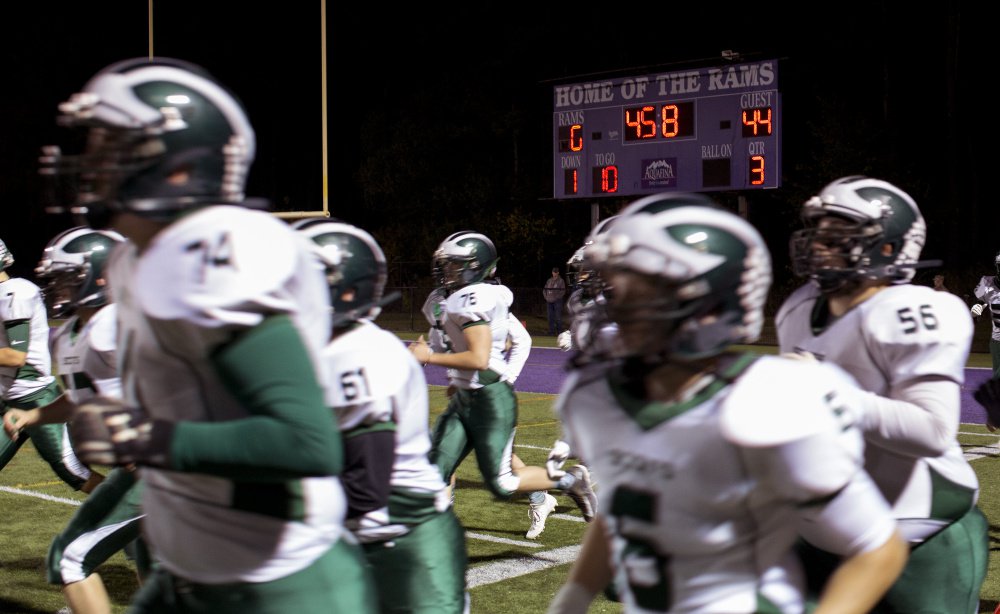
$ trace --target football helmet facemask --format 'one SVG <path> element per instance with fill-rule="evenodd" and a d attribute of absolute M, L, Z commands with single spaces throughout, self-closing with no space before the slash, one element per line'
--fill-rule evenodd
<path fill-rule="evenodd" d="M 12 254 L 4 242 L 0 239 L 0 271 L 5 270 L 14 264 L 14 259 Z"/>
<path fill-rule="evenodd" d="M 567 273 L 570 287 L 581 292 L 577 298 L 585 300 L 592 300 L 599 294 L 601 286 L 601 280 L 594 268 L 585 258 L 586 247 L 594 243 L 595 238 L 603 234 L 612 228 L 619 216 L 615 215 L 604 219 L 596 224 L 586 238 L 583 245 L 577 249 L 567 262 Z"/>
<path fill-rule="evenodd" d="M 110 255 L 116 245 L 125 241 L 121 235 L 111 230 L 94 230 L 88 227 L 76 227 L 62 232 L 54 237 L 47 245 L 35 270 L 36 277 L 45 284 L 43 291 L 49 315 L 56 318 L 69 316 L 79 307 L 99 307 L 107 304 L 108 298 L 104 269 Z"/>
<path fill-rule="evenodd" d="M 909 282 L 913 278 L 926 237 L 925 222 L 914 200 L 905 192 L 889 182 L 862 176 L 848 176 L 830 183 L 817 195 L 807 200 L 803 207 L 802 218 L 807 227 L 793 232 L 790 241 L 790 252 L 794 274 L 812 279 L 825 294 L 851 288 L 866 279 L 883 280 L 896 284 Z"/>
<path fill-rule="evenodd" d="M 433 255 L 432 274 L 435 283 L 449 292 L 468 285 L 481 282 L 495 275 L 498 258 L 494 244 L 487 236 L 473 231 L 459 231 L 448 236 L 438 247 Z"/>
<path fill-rule="evenodd" d="M 699 197 L 685 205 L 670 206 L 653 212 L 639 208 L 622 214 L 611 230 L 586 249 L 587 255 L 607 281 L 609 273 L 616 271 L 638 274 L 649 280 L 658 289 L 656 298 L 642 304 L 616 302 L 613 286 L 605 284 L 608 317 L 623 331 L 629 323 L 646 324 L 648 332 L 641 343 L 615 350 L 617 357 L 653 363 L 665 360 L 694 361 L 719 354 L 732 344 L 753 342 L 759 337 L 764 321 L 764 308 L 772 277 L 770 254 L 760 234 L 745 220 L 716 206 L 707 206 L 693 202 L 713 202 Z M 598 323 L 592 330 L 600 330 L 605 323 Z"/>
<path fill-rule="evenodd" d="M 383 297 L 387 279 L 387 260 L 380 246 L 369 233 L 351 224 L 329 219 L 304 219 L 293 222 L 292 227 L 311 240 L 314 250 L 325 269 L 327 281 L 330 289 L 330 299 L 333 312 L 333 329 L 337 330 L 350 325 L 359 320 L 373 320 L 377 318 L 384 304 Z"/>
<path fill-rule="evenodd" d="M 43 147 L 40 173 L 65 180 L 69 185 L 56 187 L 70 190 L 70 207 L 59 205 L 47 208 L 51 212 L 93 215 L 92 227 L 103 227 L 112 212 L 127 211 L 167 221 L 181 211 L 204 204 L 243 203 L 246 176 L 255 154 L 255 134 L 239 100 L 198 66 L 168 58 L 137 58 L 112 64 L 93 76 L 81 91 L 59 106 L 58 124 L 86 131 L 83 153 L 65 156 L 57 146 Z M 257 201 L 246 201 L 246 206 L 260 206 Z"/>

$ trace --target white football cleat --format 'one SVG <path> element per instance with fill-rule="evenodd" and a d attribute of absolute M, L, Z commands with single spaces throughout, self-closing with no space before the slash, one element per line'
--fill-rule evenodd
<path fill-rule="evenodd" d="M 544 531 L 546 520 L 549 514 L 555 510 L 558 501 L 551 495 L 546 492 L 543 503 L 536 505 L 533 504 L 529 505 L 529 515 L 531 522 L 529 529 L 524 536 L 529 539 L 535 539 Z"/>

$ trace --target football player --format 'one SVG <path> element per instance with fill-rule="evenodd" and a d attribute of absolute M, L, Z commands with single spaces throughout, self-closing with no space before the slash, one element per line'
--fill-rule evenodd
<path fill-rule="evenodd" d="M 349 224 L 323 219 L 307 219 L 292 225 L 313 242 L 329 283 L 333 320 L 332 335 L 320 359 L 328 379 L 336 384 L 327 388 L 327 401 L 337 419 L 344 437 L 345 468 L 342 476 L 347 496 L 347 525 L 361 543 L 374 572 L 383 612 L 459 614 L 468 609 L 465 582 L 467 559 L 463 529 L 453 511 L 445 482 L 428 457 L 431 447 L 429 431 L 428 387 L 422 369 L 397 337 L 374 324 L 383 304 L 387 265 L 383 250 L 369 233 Z"/>
<path fill-rule="evenodd" d="M 571 320 L 570 330 L 560 333 L 557 339 L 560 348 L 566 352 L 585 344 L 593 345 L 594 340 L 587 339 L 592 333 L 610 338 L 614 336 L 614 323 L 609 324 L 606 331 L 590 331 L 588 323 L 595 319 L 586 315 L 589 310 L 602 308 L 603 298 L 600 294 L 601 284 L 600 277 L 587 262 L 584 255 L 587 246 L 593 244 L 596 237 L 604 233 L 612 227 L 619 216 L 615 215 L 599 222 L 588 235 L 583 245 L 575 251 L 567 263 L 567 270 L 572 290 L 567 302 L 567 307 Z"/>
<path fill-rule="evenodd" d="M 596 500 L 587 468 L 582 465 L 573 465 L 559 481 L 550 480 L 545 468 L 527 465 L 515 469 L 512 465 L 512 449 L 517 420 L 517 399 L 511 383 L 505 379 L 511 368 L 504 355 L 509 333 L 509 290 L 501 285 L 488 283 L 495 273 L 498 257 L 493 242 L 485 235 L 472 231 L 461 231 L 449 235 L 439 246 L 434 255 L 434 275 L 447 295 L 444 311 L 443 331 L 452 346 L 449 352 L 435 352 L 422 338 L 410 345 L 410 350 L 421 364 L 434 364 L 448 368 L 450 384 L 455 390 L 445 411 L 435 422 L 431 458 L 448 482 L 462 460 L 473 450 L 485 484 L 494 495 L 505 499 L 515 494 L 559 488 L 577 504 L 588 523 L 594 518 Z"/>
<path fill-rule="evenodd" d="M 76 227 L 59 233 L 49 242 L 35 271 L 38 279 L 45 282 L 44 294 L 49 315 L 63 322 L 50 337 L 50 350 L 66 396 L 57 402 L 29 410 L 10 409 L 4 417 L 4 429 L 11 435 L 34 424 L 61 423 L 71 420 L 74 407 L 99 395 L 114 398 L 122 397 L 115 356 L 116 338 L 114 303 L 110 303 L 104 267 L 112 250 L 125 239 L 113 231 Z M 131 545 L 127 551 L 137 558 L 137 571 L 141 580 L 149 570 L 148 553 L 138 539 L 142 515 L 139 505 L 141 491 L 133 467 L 115 467 L 75 512 L 67 527 L 53 540 L 48 553 L 47 580 L 61 587 L 68 605 L 75 614 L 103 614 L 111 611 L 110 600 L 100 576 L 94 570 L 116 552 Z"/>
<path fill-rule="evenodd" d="M 51 146 L 43 149 L 44 174 L 79 176 L 78 199 L 72 206 L 92 219 L 104 218 L 129 241 L 109 261 L 108 277 L 118 312 L 118 354 L 124 401 L 99 396 L 76 409 L 71 427 L 80 457 L 87 462 L 138 466 L 142 483 L 143 534 L 157 561 L 156 567 L 133 600 L 130 612 L 180 611 L 206 614 L 376 612 L 377 596 L 362 551 L 345 533 L 346 500 L 339 476 L 343 465 L 342 440 L 324 399 L 324 378 L 316 360 L 330 331 L 329 290 L 307 240 L 242 194 L 255 151 L 254 132 L 239 100 L 201 67 L 175 59 L 142 57 L 111 64 L 91 78 L 81 91 L 59 106 L 59 124 L 86 130 L 85 151 L 72 157 Z"/>
<path fill-rule="evenodd" d="M 979 302 L 972 306 L 971 313 L 977 319 L 985 312 L 989 312 L 992 331 L 989 345 L 993 368 L 992 379 L 1000 380 L 1000 251 L 994 257 L 994 263 L 997 275 L 983 276 L 974 290 L 974 295 Z M 999 425 L 988 424 L 994 431 Z"/>
<path fill-rule="evenodd" d="M 0 416 L 12 409 L 28 410 L 44 406 L 56 400 L 60 395 L 59 385 L 52 373 L 52 363 L 49 348 L 49 328 L 48 315 L 41 290 L 36 284 L 24 278 L 10 276 L 8 269 L 14 262 L 14 257 L 4 242 L 0 239 L 0 291 L 4 297 L 0 305 Z M 6 466 L 29 437 L 41 458 L 47 462 L 59 478 L 73 489 L 89 493 L 102 481 L 104 476 L 81 463 L 72 450 L 64 423 L 30 425 L 12 432 L 10 437 L 0 437 L 0 471 Z"/>
<path fill-rule="evenodd" d="M 775 317 L 781 351 L 839 365 L 855 377 L 865 392 L 859 424 L 866 438 L 865 466 L 886 498 L 911 549 L 910 562 L 876 612 L 977 612 L 981 584 L 985 576 L 988 556 L 988 525 L 977 506 L 979 483 L 956 438 L 960 420 L 960 392 L 972 336 L 972 323 L 966 306 L 957 296 L 910 283 L 917 268 L 926 265 L 919 260 L 926 237 L 926 225 L 916 203 L 907 193 L 887 181 L 852 175 L 832 182 L 803 204 L 802 215 L 805 227 L 793 233 L 790 244 L 794 273 L 809 280 L 786 299 Z M 807 548 L 807 555 L 824 558 L 820 549 Z"/>
<path fill-rule="evenodd" d="M 503 378 L 513 387 L 529 356 L 532 344 L 530 335 L 522 323 L 512 312 L 508 312 L 508 338 L 504 355 L 507 362 L 507 368 Z M 439 285 L 428 296 L 422 308 L 422 312 L 430 325 L 426 341 L 433 352 L 445 352 L 451 349 L 450 342 L 444 332 L 443 324 L 448 294 L 443 285 Z M 529 527 L 525 534 L 527 539 L 537 539 L 544 530 L 548 516 L 556 509 L 557 503 L 556 499 L 545 491 L 535 491 L 528 494 L 529 504 Z M 497 285 L 499 293 L 507 303 L 509 309 L 513 302 L 513 293 L 505 286 L 494 279 L 486 280 Z M 513 451 L 511 455 L 512 469 L 515 473 L 527 465 Z M 450 489 L 454 489 L 456 480 L 454 472 L 451 478 Z M 448 394 L 450 399 L 456 388 L 449 385 Z"/>
<path fill-rule="evenodd" d="M 897 576 L 907 554 L 886 503 L 862 468 L 863 439 L 856 425 L 855 398 L 862 393 L 845 373 L 835 367 L 731 350 L 731 345 L 754 342 L 761 329 L 772 270 L 766 244 L 751 225 L 700 196 L 671 193 L 622 212 L 614 227 L 587 248 L 587 257 L 601 275 L 607 310 L 587 312 L 591 318 L 609 317 L 619 328 L 609 352 L 605 346 L 569 374 L 556 405 L 567 441 L 601 475 L 600 513 L 585 535 L 582 552 L 548 611 L 553 614 L 582 613 L 610 580 L 628 612 L 804 613 L 805 591 L 794 549 L 798 530 L 804 531 L 845 557 L 815 612 L 866 613 Z"/>

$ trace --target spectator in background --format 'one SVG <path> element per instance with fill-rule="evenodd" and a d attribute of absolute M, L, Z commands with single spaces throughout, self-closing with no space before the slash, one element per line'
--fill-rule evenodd
<path fill-rule="evenodd" d="M 943 274 L 936 274 L 933 279 L 933 288 L 938 291 L 950 292 L 950 290 L 946 287 Z"/>
<path fill-rule="evenodd" d="M 560 273 L 559 268 L 554 267 L 551 272 L 551 276 L 546 282 L 543 292 L 547 304 L 548 316 L 548 335 L 556 335 L 562 331 L 562 315 L 563 301 L 566 291 L 566 284 Z"/>

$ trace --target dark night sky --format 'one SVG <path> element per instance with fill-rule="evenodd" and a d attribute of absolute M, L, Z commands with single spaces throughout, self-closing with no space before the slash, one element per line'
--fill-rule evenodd
<path fill-rule="evenodd" d="M 372 229 L 394 214 L 390 207 L 366 208 L 358 166 L 383 133 L 370 130 L 402 131 L 409 121 L 431 126 L 421 134 L 448 133 L 449 124 L 480 123 L 485 131 L 515 127 L 519 144 L 517 165 L 528 193 L 519 197 L 581 239 L 590 224 L 587 202 L 551 202 L 550 86 L 592 74 L 639 74 L 719 57 L 725 48 L 759 59 L 780 58 L 782 65 L 784 181 L 781 189 L 751 195 L 751 220 L 760 227 L 778 256 L 801 199 L 837 176 L 862 172 L 893 180 L 916 196 L 931 226 L 925 256 L 945 259 L 948 272 L 988 265 L 1000 242 L 991 238 L 1000 218 L 989 199 L 997 120 L 988 114 L 983 89 L 991 78 L 985 17 L 957 5 L 918 14 L 895 3 L 847 1 L 817 9 L 820 18 L 758 14 L 776 7 L 743 2 L 697 3 L 656 14 L 651 4 L 582 9 L 571 3 L 485 3 L 394 8 L 380 3 L 346 3 L 327 0 L 329 184 L 332 213 Z M 201 64 L 240 95 L 258 132 L 258 153 L 247 194 L 268 197 L 284 210 L 320 208 L 322 196 L 320 2 L 251 3 L 226 1 L 158 0 L 154 3 L 154 51 Z M 0 137 L 0 193 L 8 212 L 0 234 L 17 256 L 16 273 L 27 274 L 56 227 L 41 211 L 36 162 L 39 146 L 61 140 L 54 119 L 56 106 L 105 64 L 148 54 L 147 2 L 113 0 L 99 3 L 26 3 L 19 18 L 5 18 L 0 43 L 6 71 L 0 106 L 6 122 Z M 451 160 L 429 144 L 396 138 L 399 158 L 413 161 L 447 187 Z M 433 188 L 422 182 L 407 197 L 419 202 Z M 541 257 L 565 262 L 568 253 L 560 246 Z M 489 158 L 494 152 L 452 151 L 452 156 Z M 515 168 L 506 154 L 495 156 L 497 165 Z M 470 203 L 470 209 L 504 206 L 493 203 Z"/>

